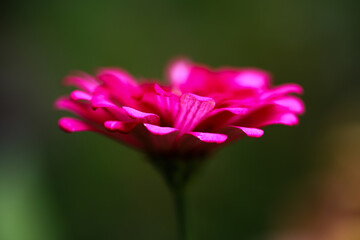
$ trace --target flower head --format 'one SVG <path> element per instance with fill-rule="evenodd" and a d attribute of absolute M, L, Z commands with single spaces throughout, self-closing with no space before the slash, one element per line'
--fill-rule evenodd
<path fill-rule="evenodd" d="M 98 132 L 153 155 L 197 156 L 206 154 L 217 147 L 231 142 L 243 136 L 254 137 L 261 137 L 263 133 L 262 127 L 273 124 L 294 125 L 298 123 L 298 115 L 304 113 L 304 105 L 301 100 L 291 94 L 302 94 L 302 88 L 296 84 L 286 84 L 275 87 L 271 87 L 270 74 L 263 70 L 246 68 L 242 69 L 230 68 L 224 68 L 213 70 L 205 66 L 194 64 L 187 60 L 181 59 L 171 63 L 167 73 L 170 82 L 167 86 L 155 81 L 139 83 L 124 70 L 112 68 L 101 69 L 95 77 L 82 73 L 66 77 L 65 84 L 76 86 L 80 90 L 74 90 L 69 96 L 59 98 L 54 105 L 58 108 L 71 111 L 81 119 L 65 117 L 59 120 L 59 126 L 67 132 L 88 131 Z"/>

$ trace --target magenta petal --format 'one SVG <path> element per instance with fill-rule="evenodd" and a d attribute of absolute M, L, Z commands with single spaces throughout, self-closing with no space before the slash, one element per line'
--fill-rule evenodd
<path fill-rule="evenodd" d="M 92 77 L 84 73 L 80 73 L 77 75 L 71 76 L 67 76 L 64 80 L 64 84 L 69 85 L 75 86 L 86 91 L 91 93 L 92 92 L 99 86 L 99 83 Z"/>
<path fill-rule="evenodd" d="M 244 132 L 247 136 L 252 137 L 258 138 L 262 136 L 264 133 L 264 131 L 262 129 L 254 128 L 239 127 L 233 126 L 239 129 Z"/>
<path fill-rule="evenodd" d="M 90 101 L 92 99 L 92 95 L 87 93 L 83 91 L 77 90 L 76 90 L 72 92 L 70 96 L 72 99 L 76 101 L 81 100 Z"/>
<path fill-rule="evenodd" d="M 144 125 L 147 129 L 147 130 L 153 134 L 158 135 L 165 135 L 170 134 L 176 132 L 178 132 L 178 130 L 174 128 L 170 127 L 162 127 L 146 123 Z"/>
<path fill-rule="evenodd" d="M 273 119 L 273 120 L 266 123 L 266 125 L 275 124 L 282 124 L 290 126 L 297 125 L 298 123 L 298 118 L 295 114 L 291 113 L 287 113 L 280 115 L 277 119 Z"/>
<path fill-rule="evenodd" d="M 178 135 L 178 130 L 174 128 L 168 127 L 160 127 L 155 125 L 149 124 L 144 124 L 144 126 L 150 134 L 151 135 L 149 139 L 151 148 L 153 148 L 148 151 L 160 153 L 169 153 L 173 152 L 176 143 L 176 139 Z"/>
<path fill-rule="evenodd" d="M 139 124 L 135 127 L 131 133 L 134 136 L 139 140 L 149 153 L 154 154 L 174 154 L 175 146 L 177 141 L 176 141 L 178 134 L 178 130 L 174 128 L 168 127 L 162 127 L 154 125 L 147 123 Z"/>
<path fill-rule="evenodd" d="M 197 128 L 201 130 L 209 131 L 213 131 L 220 128 L 225 125 L 231 122 L 235 121 L 240 117 L 246 114 L 249 110 L 246 108 L 220 108 L 214 110 L 210 112 L 206 118 L 199 124 Z"/>
<path fill-rule="evenodd" d="M 301 94 L 303 93 L 303 89 L 300 85 L 291 83 L 289 84 L 284 84 L 282 85 L 269 90 L 263 93 L 260 97 L 261 100 L 273 99 L 279 97 L 289 94 L 293 93 L 297 94 Z"/>
<path fill-rule="evenodd" d="M 176 119 L 175 127 L 179 129 L 181 133 L 185 133 L 191 131 L 203 118 L 207 113 L 213 109 L 215 105 L 215 101 L 211 98 L 198 96 L 198 95 L 188 93 L 182 95 L 180 99 L 180 107 L 179 112 Z"/>
<path fill-rule="evenodd" d="M 286 96 L 288 97 L 284 97 L 273 100 L 272 102 L 278 105 L 286 108 L 295 113 L 299 114 L 303 114 L 305 110 L 305 107 L 303 101 L 298 98 L 290 96 Z"/>
<path fill-rule="evenodd" d="M 192 67 L 190 62 L 184 59 L 179 59 L 170 64 L 169 71 L 169 78 L 171 82 L 171 85 L 175 87 L 175 88 L 179 88 L 179 87 L 187 82 L 191 71 L 191 67 Z"/>
<path fill-rule="evenodd" d="M 130 121 L 131 119 L 128 115 L 126 111 L 122 108 L 118 106 L 109 99 L 107 95 L 100 93 L 95 93 L 91 100 L 92 108 L 96 109 L 99 108 L 103 108 L 107 110 L 108 112 L 118 120 L 125 121 Z"/>
<path fill-rule="evenodd" d="M 67 117 L 65 117 L 60 119 L 58 123 L 60 128 L 65 131 L 70 133 L 74 132 L 83 131 L 93 131 L 101 133 L 105 135 L 121 142 L 137 148 L 141 149 L 142 147 L 136 139 L 128 134 L 124 134 L 116 132 L 112 133 L 113 132 L 107 132 L 100 129 L 98 129 L 87 123 L 81 120 Z"/>
<path fill-rule="evenodd" d="M 261 107 L 245 116 L 234 124 L 239 126 L 254 127 L 261 127 L 273 124 L 280 124 L 292 126 L 298 124 L 298 119 L 296 115 L 288 110 L 287 108 L 273 104 L 269 104 Z"/>
<path fill-rule="evenodd" d="M 99 123 L 101 123 L 111 118 L 111 115 L 101 109 L 97 110 L 96 112 L 91 108 L 90 104 L 86 103 L 77 102 L 71 99 L 64 97 L 60 97 L 62 98 L 57 99 L 55 103 L 55 108 L 62 110 L 66 110 L 74 113 L 86 119 Z"/>
<path fill-rule="evenodd" d="M 108 108 L 119 107 L 113 103 L 113 102 L 109 100 L 107 96 L 103 94 L 95 94 L 92 99 L 91 102 L 93 108 Z"/>
<path fill-rule="evenodd" d="M 112 131 L 118 131 L 122 133 L 127 133 L 131 132 L 131 130 L 139 123 L 134 122 L 110 121 L 106 121 L 104 124 L 105 128 Z"/>
<path fill-rule="evenodd" d="M 215 74 L 212 73 L 209 68 L 205 66 L 197 65 L 192 64 L 191 62 L 183 59 L 181 59 L 174 62 L 170 65 L 169 72 L 169 76 L 172 88 L 177 92 L 181 93 L 185 93 L 189 92 L 196 93 L 202 95 L 208 94 L 214 89 L 218 88 L 218 83 L 215 78 Z"/>
<path fill-rule="evenodd" d="M 124 70 L 116 68 L 106 68 L 100 70 L 97 76 L 100 79 L 106 83 L 108 83 L 111 85 L 117 86 L 130 85 L 136 87 L 138 86 L 137 82 L 132 78 L 132 76 Z"/>
<path fill-rule="evenodd" d="M 70 133 L 74 132 L 83 131 L 96 131 L 96 129 L 94 127 L 87 123 L 78 119 L 66 117 L 64 117 L 60 119 L 58 123 L 60 128 L 65 131 Z"/>
<path fill-rule="evenodd" d="M 251 128 L 235 126 L 227 126 L 225 127 L 220 129 L 219 132 L 227 135 L 228 137 L 228 142 L 234 141 L 235 140 L 241 137 L 246 136 L 251 137 L 258 138 L 262 136 L 264 132 L 262 129 L 255 128 Z"/>
<path fill-rule="evenodd" d="M 159 125 L 160 121 L 160 119 L 158 115 L 152 113 L 148 113 L 142 112 L 130 107 L 126 107 L 124 106 L 123 108 L 127 113 L 129 116 L 133 118 L 142 123 L 150 123 L 155 125 Z"/>
<path fill-rule="evenodd" d="M 190 132 L 186 134 L 188 134 L 194 136 L 200 140 L 200 141 L 208 143 L 222 143 L 226 141 L 227 137 L 225 134 L 216 133 L 198 132 Z"/>
<path fill-rule="evenodd" d="M 154 90 L 157 95 L 161 95 L 164 96 L 169 97 L 173 95 L 171 92 L 165 91 L 162 87 L 157 84 L 154 84 Z"/>
<path fill-rule="evenodd" d="M 155 95 L 153 100 L 152 101 L 153 105 L 155 103 L 156 107 L 155 107 L 159 112 L 161 114 L 162 122 L 165 123 L 170 126 L 174 125 L 175 119 L 179 109 L 179 97 L 172 93 L 164 90 L 157 84 L 155 84 L 154 87 Z"/>
<path fill-rule="evenodd" d="M 230 113 L 234 115 L 243 115 L 249 112 L 249 109 L 247 108 L 236 107 L 230 108 L 230 107 L 228 108 L 220 108 L 213 111 L 211 115 L 216 115 L 220 113 L 226 112 Z"/>
<path fill-rule="evenodd" d="M 56 109 L 63 110 L 67 110 L 79 115 L 83 115 L 85 113 L 85 109 L 79 104 L 71 99 L 70 99 L 67 97 L 59 97 L 55 102 L 54 106 Z"/>
<path fill-rule="evenodd" d="M 142 96 L 141 95 L 141 89 L 140 89 L 138 84 L 127 72 L 121 69 L 117 69 L 114 68 L 110 69 L 101 69 L 98 74 L 97 77 L 107 86 L 114 92 L 119 94 L 120 95 L 130 95 L 136 97 Z"/>
<path fill-rule="evenodd" d="M 266 89 L 269 84 L 270 80 L 270 74 L 265 71 L 257 69 L 243 69 L 239 71 L 239 72 L 234 78 L 232 82 L 234 83 L 232 84 L 245 88 L 264 89 L 265 87 Z"/>
<path fill-rule="evenodd" d="M 227 137 L 225 134 L 217 133 L 195 132 L 192 132 L 182 135 L 180 139 L 177 146 L 180 153 L 182 153 L 191 152 L 194 156 L 198 155 L 200 156 L 204 154 L 204 153 L 208 153 L 214 150 L 218 147 L 220 146 L 226 141 Z"/>

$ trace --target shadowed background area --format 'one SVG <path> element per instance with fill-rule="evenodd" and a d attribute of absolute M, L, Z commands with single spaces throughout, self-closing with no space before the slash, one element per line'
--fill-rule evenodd
<path fill-rule="evenodd" d="M 139 78 L 155 78 L 165 81 L 164 69 L 169 60 L 177 56 L 184 56 L 213 67 L 226 66 L 254 66 L 272 72 L 274 85 L 294 81 L 305 88 L 306 113 L 297 127 L 272 126 L 265 129 L 265 135 L 259 139 L 243 139 L 217 152 L 194 183 L 189 194 L 191 236 L 195 239 L 274 239 L 355 240 L 360 238 L 360 84 L 359 79 L 360 47 L 360 25 L 359 4 L 355 0 L 285 1 L 278 0 L 260 1 L 167 1 L 163 0 L 143 1 L 135 0 L 113 1 L 108 0 L 70 1 L 15 0 L 0 9 L 1 88 L 0 149 L 0 240 L 131 239 L 177 239 L 173 206 L 168 190 L 162 180 L 146 161 L 143 155 L 102 136 L 91 133 L 66 134 L 58 129 L 57 120 L 68 113 L 53 110 L 53 102 L 58 96 L 68 94 L 71 89 L 60 86 L 61 79 L 73 70 L 82 70 L 93 74 L 99 66 L 120 66 Z"/>

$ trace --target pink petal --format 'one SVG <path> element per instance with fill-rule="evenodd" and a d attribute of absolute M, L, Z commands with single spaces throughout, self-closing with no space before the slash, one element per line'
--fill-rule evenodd
<path fill-rule="evenodd" d="M 245 88 L 262 89 L 267 88 L 270 82 L 271 77 L 269 73 L 265 71 L 257 69 L 242 69 L 238 71 L 238 72 L 234 77 L 232 81 L 233 85 L 236 85 Z"/>
<path fill-rule="evenodd" d="M 216 133 L 196 132 L 191 132 L 189 133 L 183 134 L 179 140 L 177 147 L 179 153 L 184 153 L 191 152 L 192 155 L 197 155 L 201 156 L 202 155 L 210 152 L 214 150 L 218 147 L 220 146 L 226 141 L 227 137 L 225 134 Z"/>
<path fill-rule="evenodd" d="M 220 113 L 230 113 L 234 115 L 243 115 L 249 112 L 249 109 L 248 108 L 234 107 L 233 108 L 229 107 L 230 108 L 223 108 L 217 109 L 213 111 L 212 111 L 211 115 L 216 115 Z"/>
<path fill-rule="evenodd" d="M 235 126 L 227 126 L 219 130 L 219 132 L 227 135 L 228 137 L 228 142 L 231 142 L 238 139 L 239 138 L 245 136 L 258 138 L 262 136 L 264 132 L 262 129 L 255 128 L 251 128 Z"/>
<path fill-rule="evenodd" d="M 174 128 L 170 127 L 164 127 L 153 125 L 148 123 L 144 123 L 144 125 L 150 133 L 154 134 L 155 135 L 167 135 L 173 133 L 178 132 L 178 130 Z"/>
<path fill-rule="evenodd" d="M 280 106 L 284 107 L 293 112 L 299 114 L 303 114 L 305 110 L 305 107 L 303 101 L 298 98 L 290 96 L 286 96 L 288 97 L 284 97 L 273 100 L 272 102 Z"/>
<path fill-rule="evenodd" d="M 66 110 L 74 113 L 86 119 L 99 123 L 101 123 L 111 118 L 111 115 L 101 109 L 94 111 L 88 103 L 77 102 L 71 99 L 64 97 L 60 97 L 62 98 L 57 99 L 55 103 L 55 108 L 62 110 Z"/>
<path fill-rule="evenodd" d="M 104 124 L 105 128 L 112 131 L 118 131 L 122 133 L 128 133 L 132 131 L 132 129 L 139 123 L 132 121 L 133 122 L 117 121 L 106 121 Z"/>
<path fill-rule="evenodd" d="M 122 108 L 118 106 L 113 102 L 112 102 L 106 94 L 107 93 L 96 92 L 95 93 L 91 100 L 92 108 L 96 109 L 98 108 L 102 108 L 107 111 L 118 120 L 125 121 L 130 121 L 131 119 L 128 115 L 126 111 Z"/>
<path fill-rule="evenodd" d="M 231 87 L 233 88 L 227 90 L 224 92 L 218 92 L 210 94 L 209 93 L 209 97 L 213 97 L 217 104 L 216 105 L 217 107 L 225 105 L 227 105 L 223 103 L 230 101 L 244 102 L 248 103 L 248 102 L 252 103 L 257 99 L 258 95 L 258 89 L 242 88 L 240 88 L 236 89 L 235 87 Z"/>
<path fill-rule="evenodd" d="M 97 77 L 111 90 L 115 93 L 116 93 L 120 96 L 124 95 L 128 95 L 134 97 L 140 97 L 141 95 L 141 89 L 140 89 L 138 84 L 127 72 L 121 69 L 111 68 L 113 69 L 101 69 L 98 74 Z"/>
<path fill-rule="evenodd" d="M 251 127 L 262 127 L 267 125 L 276 124 L 280 124 L 292 126 L 298 124 L 298 119 L 296 115 L 284 107 L 272 104 L 268 104 L 261 107 L 257 109 L 245 116 L 235 123 L 235 125 Z"/>
<path fill-rule="evenodd" d="M 174 154 L 177 135 L 178 135 L 178 130 L 170 127 L 162 127 L 154 125 L 147 123 L 139 124 L 132 130 L 130 134 L 135 137 L 138 141 L 142 143 L 143 148 L 149 153 L 154 154 Z"/>
<path fill-rule="evenodd" d="M 217 143 L 219 144 L 225 142 L 227 138 L 227 136 L 223 134 L 216 133 L 198 132 L 189 132 L 191 133 L 186 133 L 193 136 L 199 139 L 200 141 L 208 143 Z"/>
<path fill-rule="evenodd" d="M 300 85 L 291 83 L 289 84 L 284 84 L 267 91 L 262 94 L 260 99 L 263 100 L 265 100 L 283 96 L 289 94 L 293 93 L 297 94 L 301 94 L 303 93 L 303 89 Z"/>
<path fill-rule="evenodd" d="M 153 84 L 154 90 L 156 94 L 164 96 L 169 97 L 173 95 L 174 95 L 174 94 L 170 92 L 165 90 L 160 86 L 158 84 L 154 84 L 154 86 Z"/>
<path fill-rule="evenodd" d="M 147 113 L 139 111 L 130 107 L 126 107 L 124 106 L 123 108 L 131 118 L 135 119 L 139 122 L 144 123 L 150 123 L 155 125 L 159 125 L 160 121 L 160 120 L 159 116 L 153 113 Z"/>
<path fill-rule="evenodd" d="M 94 94 L 94 96 L 92 98 L 91 103 L 93 108 L 112 108 L 119 107 L 111 101 L 108 97 L 107 95 L 103 94 Z"/>
<path fill-rule="evenodd" d="M 79 75 L 67 76 L 64 80 L 64 84 L 78 87 L 79 88 L 91 93 L 92 92 L 99 86 L 99 83 L 91 76 L 81 72 L 77 74 Z"/>
<path fill-rule="evenodd" d="M 70 96 L 74 101 L 84 100 L 85 101 L 90 101 L 92 99 L 92 95 L 87 93 L 83 91 L 77 90 L 76 90 L 72 92 Z"/>
<path fill-rule="evenodd" d="M 103 131 L 102 129 L 98 129 L 87 123 L 81 120 L 67 117 L 66 117 L 59 119 L 59 127 L 63 130 L 70 133 L 72 132 L 83 131 L 96 131 L 116 140 L 128 145 L 139 149 L 142 149 L 142 147 L 138 141 L 132 136 L 128 134 L 122 134 L 117 132 L 111 133 L 113 132 Z"/>
<path fill-rule="evenodd" d="M 196 94 L 205 95 L 209 93 L 213 90 L 218 86 L 218 81 L 214 78 L 215 76 L 208 67 L 199 65 L 192 64 L 191 62 L 183 59 L 175 61 L 170 65 L 169 72 L 169 76 L 171 84 L 173 88 L 176 92 L 191 92 Z"/>
<path fill-rule="evenodd" d="M 153 87 L 156 93 L 156 102 L 157 110 L 161 113 L 162 119 L 162 121 L 168 125 L 173 125 L 175 121 L 175 119 L 179 109 L 179 97 L 172 93 L 164 90 L 158 85 L 157 84 Z"/>
<path fill-rule="evenodd" d="M 253 137 L 257 138 L 261 137 L 264 133 L 265 132 L 261 129 L 255 128 L 251 128 L 241 127 L 233 126 L 241 130 L 249 137 Z"/>
<path fill-rule="evenodd" d="M 169 73 L 168 71 L 170 81 L 172 86 L 175 86 L 173 87 L 178 88 L 184 84 L 186 84 L 188 80 L 191 70 L 192 67 L 190 62 L 187 60 L 183 59 L 179 59 L 171 63 L 169 69 Z"/>
<path fill-rule="evenodd" d="M 156 113 L 160 117 L 162 125 L 170 126 L 174 125 L 175 118 L 179 108 L 179 97 L 171 92 L 169 88 L 165 90 L 156 83 L 150 83 L 146 84 L 141 84 L 141 87 L 144 92 L 140 104 L 138 106 L 133 108 L 145 112 L 149 112 Z"/>
<path fill-rule="evenodd" d="M 195 94 L 188 93 L 182 95 L 180 99 L 180 107 L 179 112 L 177 116 L 175 124 L 175 128 L 179 129 L 181 133 L 184 133 L 192 130 L 203 118 L 207 113 L 213 109 L 215 105 L 215 101 L 211 98 L 203 97 L 195 95 Z"/>
<path fill-rule="evenodd" d="M 178 130 L 174 128 L 168 127 L 162 127 L 150 124 L 145 123 L 144 126 L 146 129 L 148 133 L 146 134 L 150 137 L 148 139 L 147 137 L 148 144 L 146 145 L 151 146 L 149 150 L 150 152 L 163 153 L 167 153 L 171 154 L 174 150 L 175 145 L 177 136 L 178 136 Z"/>
<path fill-rule="evenodd" d="M 219 108 L 221 109 L 216 109 L 210 112 L 205 119 L 201 121 L 201 123 L 196 127 L 199 129 L 207 131 L 214 131 L 229 123 L 230 122 L 234 121 L 241 116 L 242 116 L 248 113 L 248 108 Z"/>
<path fill-rule="evenodd" d="M 67 117 L 64 117 L 60 119 L 58 123 L 60 128 L 65 131 L 70 133 L 74 132 L 83 131 L 96 131 L 96 129 L 91 125 L 85 122 L 78 119 L 71 118 Z"/>

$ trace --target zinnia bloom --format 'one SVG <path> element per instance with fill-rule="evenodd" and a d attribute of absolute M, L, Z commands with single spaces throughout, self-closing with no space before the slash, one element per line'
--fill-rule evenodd
<path fill-rule="evenodd" d="M 95 77 L 82 73 L 66 77 L 63 83 L 80 88 L 75 90 L 68 96 L 59 98 L 55 104 L 57 108 L 71 111 L 80 118 L 74 118 L 64 117 L 59 120 L 59 126 L 67 132 L 88 131 L 98 132 L 152 155 L 161 156 L 180 156 L 185 159 L 205 155 L 220 146 L 231 142 L 243 136 L 259 138 L 263 135 L 263 127 L 274 124 L 294 125 L 298 123 L 298 115 L 304 113 L 304 105 L 300 99 L 292 94 L 302 94 L 302 88 L 296 84 L 286 84 L 275 87 L 271 87 L 271 77 L 269 73 L 263 70 L 251 68 L 229 68 L 211 69 L 205 66 L 196 64 L 184 59 L 180 59 L 171 63 L 167 71 L 168 85 L 154 81 L 137 82 L 131 75 L 124 70 L 113 68 L 100 69 Z"/>
<path fill-rule="evenodd" d="M 65 117 L 59 120 L 59 126 L 67 132 L 88 131 L 98 132 L 143 151 L 148 155 L 151 162 L 164 178 L 174 198 L 178 219 L 180 239 L 185 240 L 188 235 L 186 225 L 185 194 L 188 183 L 202 165 L 202 159 L 213 150 L 222 145 L 230 143 L 243 136 L 254 137 L 261 137 L 264 133 L 262 128 L 268 125 L 275 124 L 294 125 L 298 123 L 298 115 L 304 113 L 304 105 L 301 100 L 291 94 L 302 94 L 302 88 L 295 84 L 286 84 L 276 87 L 271 87 L 270 74 L 263 70 L 246 68 L 242 69 L 224 68 L 213 70 L 205 66 L 194 64 L 187 60 L 181 59 L 171 63 L 167 72 L 169 84 L 165 85 L 159 82 L 151 81 L 139 83 L 124 70 L 111 68 L 101 69 L 95 77 L 82 73 L 65 78 L 65 84 L 75 86 L 79 88 L 66 97 L 59 98 L 55 104 L 57 108 L 68 110 L 79 116 L 81 119 Z"/>

